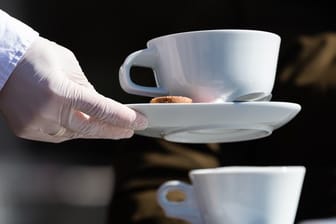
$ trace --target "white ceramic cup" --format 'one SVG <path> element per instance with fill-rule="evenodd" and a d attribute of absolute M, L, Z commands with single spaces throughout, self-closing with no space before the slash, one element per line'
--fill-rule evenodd
<path fill-rule="evenodd" d="M 280 43 L 280 37 L 276 34 L 268 32 L 255 30 L 202 30 L 172 34 L 155 38 L 147 42 L 147 48 L 135 52 L 127 56 L 119 71 L 119 76 L 120 84 L 123 90 L 131 94 L 153 97 L 167 95 L 177 95 L 186 96 L 192 98 L 194 102 L 221 102 L 250 100 L 264 98 L 270 95 L 274 86 Z M 132 79 L 131 70 L 132 66 L 147 67 L 152 69 L 156 82 L 156 86 L 144 86 L 137 83 Z"/>
<path fill-rule="evenodd" d="M 295 219 L 298 204 L 305 174 L 305 167 L 299 166 L 274 166 L 260 167 L 239 166 L 235 167 L 224 167 L 212 169 L 204 169 L 194 170 L 189 173 L 192 183 L 192 185 L 179 181 L 169 181 L 160 186 L 157 192 L 157 200 L 167 216 L 184 220 L 194 224 L 293 224 Z M 179 202 L 167 200 L 168 193 L 173 191 L 181 191 L 185 196 L 184 200 Z"/>

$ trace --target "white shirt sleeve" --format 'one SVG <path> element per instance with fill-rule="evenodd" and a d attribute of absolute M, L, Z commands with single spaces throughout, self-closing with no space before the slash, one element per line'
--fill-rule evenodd
<path fill-rule="evenodd" d="M 12 17 L 0 9 L 0 90 L 2 89 L 11 74 L 23 55 L 39 34 L 31 28 L 25 24 L 18 20 Z"/>

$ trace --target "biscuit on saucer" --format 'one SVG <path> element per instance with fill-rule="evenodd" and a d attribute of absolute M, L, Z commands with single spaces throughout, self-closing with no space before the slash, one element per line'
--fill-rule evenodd
<path fill-rule="evenodd" d="M 192 103 L 192 99 L 187 97 L 181 96 L 159 96 L 161 97 L 156 97 L 151 99 L 150 102 L 151 103 Z"/>

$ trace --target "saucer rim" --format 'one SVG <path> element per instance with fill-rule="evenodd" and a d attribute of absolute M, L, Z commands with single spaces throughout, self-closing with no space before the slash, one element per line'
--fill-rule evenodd
<path fill-rule="evenodd" d="M 133 103 L 123 104 L 132 109 L 135 109 L 132 107 L 141 107 L 145 106 L 152 107 L 186 107 L 184 106 L 189 107 L 209 106 L 213 107 L 218 106 L 224 106 L 222 105 L 229 106 L 259 106 L 286 106 L 290 106 L 297 110 L 298 110 L 298 113 L 302 108 L 300 104 L 294 102 L 278 101 L 261 101 L 249 102 L 245 101 L 247 102 L 213 102 L 209 103 L 205 102 L 189 103 Z"/>

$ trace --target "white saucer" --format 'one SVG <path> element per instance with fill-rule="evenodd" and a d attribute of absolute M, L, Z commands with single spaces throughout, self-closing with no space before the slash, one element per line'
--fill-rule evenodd
<path fill-rule="evenodd" d="M 184 143 L 217 143 L 242 141 L 256 139 L 268 136 L 276 129 L 284 125 L 296 116 L 301 109 L 300 105 L 294 103 L 282 102 L 240 102 L 238 103 L 191 103 L 183 104 L 179 103 L 155 104 L 127 104 L 127 106 L 136 110 L 144 114 L 149 119 L 149 125 L 147 129 L 135 132 L 136 134 L 151 137 L 162 138 L 169 141 Z"/>

